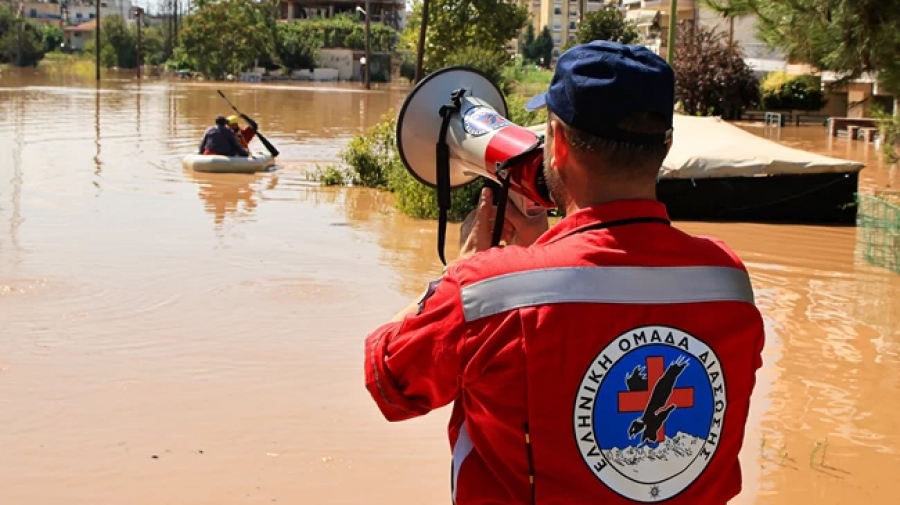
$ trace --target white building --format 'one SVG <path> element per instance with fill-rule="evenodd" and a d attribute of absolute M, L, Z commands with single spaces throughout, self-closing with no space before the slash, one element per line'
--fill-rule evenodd
<path fill-rule="evenodd" d="M 93 4 L 85 2 L 71 2 L 67 4 L 67 24 L 72 25 L 80 25 L 95 18 L 96 12 L 96 8 Z M 114 15 L 121 15 L 128 22 L 135 22 L 131 18 L 129 14 L 133 4 L 130 0 L 101 0 L 100 5 L 100 12 L 101 18 Z"/>

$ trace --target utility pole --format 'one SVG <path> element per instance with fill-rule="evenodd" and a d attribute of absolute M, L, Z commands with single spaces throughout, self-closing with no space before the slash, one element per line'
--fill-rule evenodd
<path fill-rule="evenodd" d="M 16 34 L 16 60 L 15 62 L 16 66 L 23 67 L 22 58 L 22 40 L 24 20 L 23 14 L 25 0 L 19 0 L 15 18 Z"/>
<path fill-rule="evenodd" d="M 174 0 L 173 5 L 173 11 L 174 21 L 173 25 L 174 29 L 173 36 L 173 51 L 177 44 L 179 28 L 179 16 L 180 4 L 178 0 Z"/>
<path fill-rule="evenodd" d="M 674 66 L 674 53 L 676 36 L 677 22 L 677 0 L 670 0 L 669 29 L 667 46 L 667 61 L 670 66 Z"/>
<path fill-rule="evenodd" d="M 133 7 L 132 10 L 136 18 L 137 28 L 136 53 L 136 59 L 137 77 L 140 81 L 142 70 L 142 50 L 141 46 L 142 28 L 144 9 L 140 7 Z"/>
<path fill-rule="evenodd" d="M 370 80 L 371 57 L 370 52 L 370 0 L 365 0 L 365 57 L 366 61 L 365 70 L 365 89 L 371 89 Z"/>
<path fill-rule="evenodd" d="M 100 66 L 101 44 L 100 38 L 101 34 L 100 0 L 94 0 L 95 8 L 95 73 L 96 81 L 100 82 Z"/>

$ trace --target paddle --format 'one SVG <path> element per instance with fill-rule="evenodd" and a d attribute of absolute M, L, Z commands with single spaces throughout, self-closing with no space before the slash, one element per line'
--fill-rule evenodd
<path fill-rule="evenodd" d="M 256 135 L 273 157 L 276 157 L 280 154 L 274 146 L 257 130 Z M 244 114 L 239 111 L 225 96 L 220 90 L 216 90 L 219 95 L 229 104 L 234 111 L 252 125 L 256 125 L 256 123 L 250 118 Z"/>

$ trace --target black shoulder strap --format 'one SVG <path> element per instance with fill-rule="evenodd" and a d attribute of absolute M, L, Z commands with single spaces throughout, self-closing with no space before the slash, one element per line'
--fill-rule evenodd
<path fill-rule="evenodd" d="M 664 218 L 649 216 L 645 216 L 641 217 L 629 218 L 598 223 L 584 227 L 576 231 L 575 233 L 580 233 L 593 230 L 613 228 L 614 227 L 634 224 L 655 223 L 671 225 L 670 220 Z"/>

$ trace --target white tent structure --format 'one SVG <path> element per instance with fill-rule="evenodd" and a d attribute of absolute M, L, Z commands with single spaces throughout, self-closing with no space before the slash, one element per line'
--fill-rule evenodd
<path fill-rule="evenodd" d="M 785 146 L 753 134 L 716 117 L 696 117 L 675 114 L 673 124 L 673 143 L 660 171 L 660 179 L 693 179 L 704 178 L 749 177 L 763 175 L 797 175 L 819 173 L 843 173 L 859 171 L 864 165 L 858 162 L 829 157 Z M 545 124 L 528 128 L 537 133 L 545 133 Z"/>
<path fill-rule="evenodd" d="M 858 171 L 864 167 L 862 163 L 824 156 L 798 149 L 791 148 L 763 138 L 715 117 L 698 117 L 675 115 L 672 147 L 661 169 L 660 177 L 685 179 L 717 177 L 742 177 L 762 175 L 797 175 L 815 173 L 842 173 Z"/>
<path fill-rule="evenodd" d="M 666 204 L 671 217 L 679 219 L 726 220 L 848 224 L 855 223 L 856 215 L 855 195 L 858 187 L 858 175 L 864 164 L 825 156 L 785 146 L 758 136 L 715 117 L 674 116 L 673 145 L 661 168 L 657 185 L 657 198 Z M 545 124 L 528 128 L 537 133 L 544 134 Z"/>

